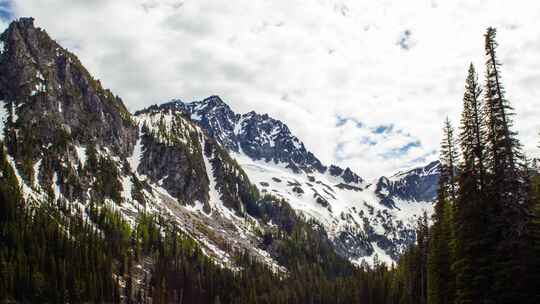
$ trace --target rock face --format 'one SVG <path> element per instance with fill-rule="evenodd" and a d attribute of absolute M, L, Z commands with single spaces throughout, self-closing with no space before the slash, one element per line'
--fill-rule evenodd
<path fill-rule="evenodd" d="M 120 155 L 127 156 L 133 148 L 137 134 L 137 129 L 121 99 L 102 87 L 99 81 L 93 78 L 74 55 L 62 48 L 42 30 L 34 27 L 32 18 L 23 18 L 16 22 L 12 23 L 0 38 L 4 46 L 0 58 L 0 99 L 4 101 L 11 114 L 7 125 L 20 130 L 22 126 L 33 132 L 8 133 L 6 141 L 16 144 L 22 141 L 40 145 L 51 144 L 57 140 L 59 130 L 78 142 L 85 143 L 95 141 L 95 144 L 108 148 Z"/>
<path fill-rule="evenodd" d="M 148 176 L 151 181 L 159 184 L 182 203 L 191 205 L 196 201 L 202 202 L 205 206 L 205 210 L 209 210 L 208 203 L 209 181 L 206 174 L 206 170 L 202 155 L 199 133 L 180 117 L 172 117 L 171 125 L 166 125 L 160 113 L 148 113 L 145 122 L 142 127 L 141 145 L 146 149 L 141 153 L 140 164 L 136 170 L 140 173 Z M 164 139 L 159 133 L 160 128 L 165 133 L 168 139 Z"/>
<path fill-rule="evenodd" d="M 440 161 L 434 161 L 424 167 L 417 168 L 407 171 L 398 173 L 389 178 L 383 177 L 379 178 L 376 187 L 376 192 L 384 201 L 384 205 L 393 206 L 395 205 L 394 199 L 398 199 L 412 201 L 433 201 L 436 199 L 440 166 Z"/>
<path fill-rule="evenodd" d="M 239 215 L 243 215 L 246 206 L 253 204 L 255 199 L 254 188 L 243 171 L 214 139 L 209 137 L 179 111 L 150 108 L 136 113 L 135 119 L 140 123 L 142 130 L 141 144 L 144 148 L 137 171 L 146 176 L 153 182 L 159 184 L 184 205 L 194 205 L 198 202 L 203 204 L 205 213 L 210 213 L 215 204 L 209 194 L 213 191 L 218 191 L 220 195 L 214 199 L 219 199 L 226 207 L 231 209 Z"/>

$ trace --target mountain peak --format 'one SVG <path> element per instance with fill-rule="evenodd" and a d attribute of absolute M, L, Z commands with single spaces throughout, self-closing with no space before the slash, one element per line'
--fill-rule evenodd
<path fill-rule="evenodd" d="M 35 28 L 34 23 L 35 19 L 32 17 L 22 17 L 12 22 L 11 25 L 18 25 L 23 28 Z"/>
<path fill-rule="evenodd" d="M 297 173 L 301 171 L 308 173 L 316 172 L 323 173 L 327 172 L 334 177 L 341 177 L 345 183 L 361 184 L 364 180 L 349 168 L 343 169 L 334 165 L 327 167 L 311 152 L 307 150 L 303 142 L 293 134 L 287 125 L 281 121 L 273 118 L 266 113 L 260 114 L 252 110 L 243 114 L 237 114 L 216 94 L 200 101 L 184 102 L 179 99 L 175 99 L 160 105 L 155 105 L 141 111 L 137 111 L 135 115 L 146 111 L 163 110 L 181 111 L 199 124 L 212 137 L 228 150 L 235 153 L 246 154 L 250 159 L 284 164 L 288 168 Z"/>
<path fill-rule="evenodd" d="M 419 167 L 396 173 L 389 178 L 382 176 L 377 182 L 375 191 L 383 199 L 383 203 L 389 206 L 395 206 L 394 199 L 418 201 L 435 201 L 439 175 L 440 163 L 438 160 L 432 162 L 425 166 Z"/>
<path fill-rule="evenodd" d="M 9 53 L 21 55 L 30 52 L 36 57 L 41 53 L 46 53 L 51 51 L 51 49 L 56 49 L 61 47 L 51 38 L 50 38 L 46 31 L 34 26 L 34 18 L 28 17 L 22 17 L 17 20 L 11 22 L 7 29 L 1 34 L 0 39 L 4 45 L 2 52 L 9 51 L 11 46 L 14 49 Z"/>
<path fill-rule="evenodd" d="M 102 87 L 100 81 L 93 78 L 74 54 L 63 48 L 50 37 L 45 30 L 34 27 L 34 18 L 22 18 L 12 23 L 0 37 L 3 47 L 0 54 L 0 100 L 4 100 L 4 108 L 13 114 L 5 126 L 9 131 L 6 136 L 8 141 L 16 142 L 17 132 L 27 125 L 34 127 L 33 132 L 17 135 L 38 144 L 52 144 L 57 140 L 60 133 L 65 133 L 79 142 L 88 142 L 95 139 L 100 139 L 96 144 L 107 147 L 119 154 L 127 155 L 131 148 L 137 131 L 126 108 L 121 99 Z"/>
<path fill-rule="evenodd" d="M 405 176 L 415 174 L 430 175 L 437 174 L 439 170 L 440 165 L 440 161 L 439 160 L 435 160 L 424 166 L 418 167 L 413 168 L 405 170 L 401 170 L 391 176 L 391 179 L 399 179 Z"/>
<path fill-rule="evenodd" d="M 255 160 L 271 161 L 275 163 L 282 163 L 295 172 L 303 171 L 308 172 L 325 172 L 327 168 L 311 153 L 297 137 L 293 135 L 287 125 L 280 121 L 271 117 L 267 114 L 260 114 L 253 111 L 243 114 L 237 114 L 218 96 L 214 95 L 203 100 L 186 103 L 179 100 L 174 100 L 159 106 L 164 109 L 173 109 L 185 112 L 192 120 L 197 121 L 206 132 L 228 150 L 237 153 L 245 154 Z"/>
<path fill-rule="evenodd" d="M 9 26 L 7 30 L 12 30 L 16 28 L 23 31 L 27 31 L 33 29 L 37 29 L 34 24 L 35 19 L 32 17 L 22 17 L 17 20 L 12 21 Z"/>
<path fill-rule="evenodd" d="M 204 103 L 212 106 L 221 105 L 225 105 L 225 102 L 217 95 L 213 95 L 204 99 L 201 103 Z"/>

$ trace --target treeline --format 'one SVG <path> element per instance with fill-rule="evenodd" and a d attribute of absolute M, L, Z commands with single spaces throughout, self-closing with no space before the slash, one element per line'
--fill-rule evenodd
<path fill-rule="evenodd" d="M 418 244 L 409 250 L 399 263 L 398 270 L 408 272 L 412 280 L 410 284 L 416 294 L 416 301 L 407 303 L 540 303 L 540 177 L 536 162 L 529 162 L 522 152 L 521 146 L 513 129 L 513 110 L 505 95 L 505 91 L 501 81 L 501 66 L 496 56 L 496 29 L 488 28 L 485 38 L 485 82 L 483 88 L 479 83 L 475 68 L 470 64 L 466 81 L 459 132 L 455 133 L 448 119 L 444 125 L 444 138 L 441 145 L 441 171 L 438 194 L 432 225 L 428 230 L 427 225 L 420 225 Z"/>

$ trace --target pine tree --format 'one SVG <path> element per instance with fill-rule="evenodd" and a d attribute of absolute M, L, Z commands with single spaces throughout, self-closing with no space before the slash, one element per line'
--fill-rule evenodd
<path fill-rule="evenodd" d="M 501 82 L 500 69 L 501 65 L 496 57 L 496 49 L 498 45 L 495 39 L 496 33 L 496 29 L 492 28 L 488 28 L 485 38 L 486 66 L 485 101 L 485 109 L 486 123 L 488 131 L 488 145 L 487 162 L 492 175 L 492 183 L 502 187 L 497 189 L 496 194 L 501 198 L 505 198 L 511 196 L 511 192 L 516 190 L 511 187 L 518 179 L 518 172 L 517 164 L 521 156 L 521 146 L 516 137 L 516 133 L 511 130 L 513 122 L 512 123 L 513 110 L 505 96 L 505 91 Z"/>
<path fill-rule="evenodd" d="M 501 65 L 496 58 L 496 49 L 498 45 L 495 40 L 496 32 L 495 28 L 488 28 L 485 37 L 486 73 L 485 96 L 485 110 L 487 130 L 487 139 L 486 162 L 488 174 L 487 191 L 489 204 L 486 209 L 493 222 L 489 226 L 489 238 L 493 244 L 494 256 L 492 274 L 492 293 L 501 304 L 519 299 L 519 288 L 516 288 L 516 281 L 521 278 L 524 271 L 521 259 L 526 246 L 524 236 L 529 216 L 526 207 L 528 182 L 523 165 L 523 156 L 521 152 L 521 146 L 512 127 L 513 110 L 505 96 L 505 91 L 501 82 L 500 69 Z"/>
<path fill-rule="evenodd" d="M 456 167 L 458 159 L 458 154 L 456 146 L 456 140 L 454 136 L 454 131 L 452 126 L 450 120 L 446 118 L 443 131 L 443 139 L 441 143 L 440 160 L 441 164 L 438 197 L 439 200 L 446 200 L 455 201 L 456 195 Z"/>
<path fill-rule="evenodd" d="M 453 217 L 455 261 L 453 267 L 456 279 L 456 303 L 479 303 L 488 297 L 489 284 L 489 270 L 490 260 L 488 256 L 490 252 L 488 245 L 489 241 L 485 232 L 489 217 L 484 213 L 486 200 L 483 192 L 485 183 L 484 154 L 485 128 L 483 124 L 483 105 L 479 99 L 480 91 L 474 66 L 471 63 L 466 81 L 460 129 L 461 160 L 459 164 L 458 188 Z"/>
<path fill-rule="evenodd" d="M 484 105 L 480 97 L 482 91 L 478 82 L 478 77 L 472 62 L 469 67 L 468 74 L 465 85 L 465 91 L 463 99 L 463 110 L 461 120 L 461 128 L 460 137 L 462 153 L 464 157 L 468 157 L 465 161 L 471 166 L 476 166 L 477 170 L 475 170 L 478 188 L 481 190 L 485 188 L 485 157 L 484 157 L 486 130 L 484 123 L 485 119 L 484 110 Z"/>
<path fill-rule="evenodd" d="M 423 215 L 418 219 L 417 226 L 417 235 L 418 257 L 417 265 L 419 266 L 419 288 L 417 300 L 417 303 L 423 304 L 427 303 L 428 296 L 427 287 L 428 283 L 427 264 L 429 248 L 429 229 L 427 213 L 425 211 Z"/>
<path fill-rule="evenodd" d="M 452 303 L 454 295 L 454 276 L 451 267 L 453 261 L 452 246 L 453 235 L 451 222 L 453 206 L 456 195 L 456 187 L 455 174 L 458 155 L 457 156 L 456 143 L 454 137 L 454 132 L 448 117 L 443 128 L 444 135 L 441 145 L 440 159 L 441 165 L 439 181 L 438 196 L 434 209 L 433 224 L 431 228 L 430 241 L 428 260 L 428 303 Z"/>

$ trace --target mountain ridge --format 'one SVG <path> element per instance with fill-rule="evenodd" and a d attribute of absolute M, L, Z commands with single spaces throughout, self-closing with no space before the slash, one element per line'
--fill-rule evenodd
<path fill-rule="evenodd" d="M 241 114 L 235 113 L 218 95 L 212 95 L 200 101 L 184 102 L 179 99 L 175 99 L 149 108 L 169 109 L 183 112 L 193 120 L 198 122 L 213 137 L 227 149 L 237 153 L 241 151 L 253 159 L 263 159 L 267 161 L 284 162 L 292 170 L 296 172 L 300 170 L 311 172 L 317 171 L 321 173 L 328 171 L 335 176 L 342 176 L 346 181 L 361 184 L 364 180 L 348 167 L 344 169 L 334 164 L 326 166 L 310 151 L 306 148 L 303 142 L 291 132 L 288 126 L 280 120 L 272 118 L 267 114 L 260 114 L 254 111 Z M 145 110 L 138 110 L 135 114 L 143 112 Z"/>
<path fill-rule="evenodd" d="M 307 155 L 306 158 L 315 160 L 316 165 L 312 167 L 304 167 L 288 163 L 289 168 L 296 172 L 303 170 L 309 172 L 316 170 L 322 173 L 328 172 L 333 176 L 339 176 L 343 178 L 346 183 L 364 184 L 362 186 L 369 186 L 368 182 L 353 171 L 348 166 L 344 169 L 334 164 L 325 165 L 311 152 L 305 147 L 303 142 L 291 132 L 287 125 L 280 120 L 272 118 L 267 113 L 261 114 L 254 111 L 250 111 L 243 114 L 235 113 L 228 104 L 223 101 L 218 95 L 212 95 L 200 101 L 185 102 L 180 99 L 173 99 L 158 105 L 154 105 L 141 110 L 136 111 L 135 115 L 151 109 L 168 109 L 182 112 L 191 119 L 198 123 L 208 132 L 211 137 L 215 137 L 225 148 L 233 152 L 238 153 L 242 145 L 241 140 L 236 139 L 237 133 L 240 129 L 238 124 L 232 124 L 229 122 L 237 122 L 246 117 L 258 116 L 275 124 L 279 127 L 284 127 L 286 135 L 291 142 L 297 141 L 295 148 L 301 150 L 299 154 Z M 422 171 L 427 176 L 431 176 L 435 178 L 428 182 L 430 185 L 423 195 L 415 196 L 413 194 L 413 199 L 418 200 L 430 201 L 435 199 L 434 187 L 437 182 L 436 177 L 438 173 L 440 162 L 436 160 L 423 165 L 399 170 L 388 176 L 381 176 L 375 179 L 371 184 L 378 184 L 384 182 L 385 179 L 389 181 L 397 181 L 405 178 L 409 175 L 422 175 Z M 260 157 L 256 154 L 246 153 L 247 156 L 256 160 L 263 159 L 266 161 L 280 162 L 280 158 L 275 156 L 265 157 Z M 210 116 L 220 122 L 229 117 L 233 117 L 236 119 L 230 119 L 224 128 L 219 127 L 223 124 L 208 121 Z M 410 198 L 410 195 L 398 192 L 393 195 L 395 195 L 405 198 Z M 208 112 L 215 112 L 217 107 L 218 115 Z"/>
<path fill-rule="evenodd" d="M 422 205 L 430 212 L 430 202 L 434 200 L 438 174 L 438 162 L 396 174 L 389 178 L 383 176 L 372 184 L 367 184 L 363 179 L 348 168 L 344 169 L 334 165 L 324 166 L 315 155 L 307 150 L 301 140 L 296 137 L 284 123 L 265 114 L 259 114 L 253 111 L 242 114 L 236 113 L 219 97 L 214 95 L 200 101 L 186 102 L 176 99 L 138 111 L 136 115 L 150 111 L 158 111 L 176 113 L 189 117 L 218 142 L 237 160 L 262 193 L 270 193 L 288 201 L 294 209 L 322 223 L 326 228 L 343 255 L 361 261 L 363 256 L 371 256 L 380 248 L 378 254 L 386 256 L 384 259 L 389 262 L 396 259 L 406 243 L 412 242 L 414 238 L 409 235 L 414 232 L 413 223 L 397 214 L 400 212 L 411 212 L 420 217 Z M 289 153 L 298 157 L 283 161 L 281 155 Z M 373 230 L 371 222 L 380 223 L 381 228 Z M 403 244 L 399 241 L 400 237 L 406 240 Z M 297 143 L 286 145 L 275 144 L 280 143 Z M 248 152 L 244 151 L 243 147 L 249 147 Z M 365 210 L 358 214 L 358 208 Z M 390 214 L 388 210 L 394 210 L 394 214 Z M 378 205 L 387 210 L 379 209 Z"/>

